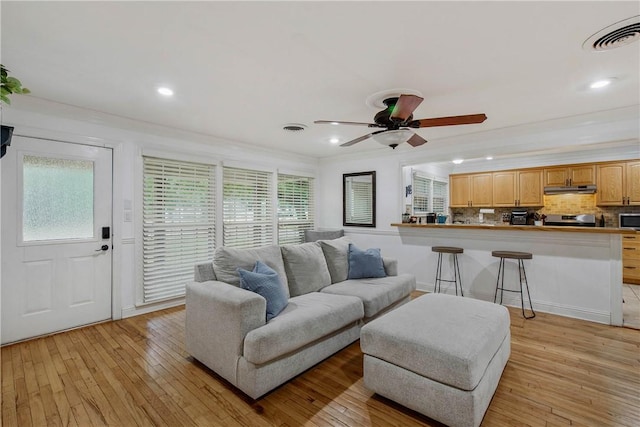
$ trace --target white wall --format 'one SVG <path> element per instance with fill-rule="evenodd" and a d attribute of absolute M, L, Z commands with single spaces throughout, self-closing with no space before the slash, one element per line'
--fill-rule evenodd
<path fill-rule="evenodd" d="M 260 147 L 133 121 L 103 114 L 76 109 L 58 104 L 53 106 L 46 105 L 46 109 L 55 108 L 58 115 L 8 108 L 3 108 L 3 124 L 15 127 L 14 134 L 77 143 L 110 147 L 114 149 L 114 204 L 113 233 L 114 242 L 113 263 L 114 318 L 125 317 L 180 303 L 180 301 L 165 304 L 146 306 L 136 306 L 138 286 L 140 282 L 141 248 L 140 212 L 141 206 L 142 166 L 142 152 L 165 154 L 170 158 L 187 158 L 198 161 L 237 165 L 248 168 L 255 168 L 316 176 L 318 171 L 317 159 L 266 150 Z M 132 215 L 132 221 L 124 221 L 125 210 L 129 210 Z"/>

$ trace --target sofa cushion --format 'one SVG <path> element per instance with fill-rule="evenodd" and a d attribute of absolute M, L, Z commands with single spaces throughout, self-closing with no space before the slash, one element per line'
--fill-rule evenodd
<path fill-rule="evenodd" d="M 280 314 L 265 325 L 251 331 L 245 336 L 243 356 L 250 362 L 254 364 L 262 364 L 287 354 L 316 341 L 358 321 L 363 315 L 363 307 L 360 298 L 342 296 L 313 292 L 291 298 L 287 306 Z"/>
<path fill-rule="evenodd" d="M 347 279 L 349 267 L 348 260 L 348 256 L 349 244 L 353 242 L 349 237 L 345 236 L 337 239 L 329 240 L 319 240 L 331 277 L 331 283 L 341 282 Z"/>
<path fill-rule="evenodd" d="M 415 277 L 408 274 L 402 274 L 397 276 L 390 276 L 382 278 L 375 278 L 352 280 L 345 281 L 331 285 L 322 289 L 321 292 L 326 293 L 349 296 L 355 296 L 359 298 L 363 301 L 364 309 L 364 317 L 369 318 L 374 316 L 396 302 L 410 295 L 416 287 Z"/>
<path fill-rule="evenodd" d="M 240 278 L 237 272 L 237 268 L 241 268 L 245 270 L 252 270 L 256 261 L 260 261 L 276 271 L 285 289 L 285 294 L 289 297 L 288 281 L 283 262 L 280 247 L 276 245 L 271 245 L 258 248 L 244 249 L 221 247 L 214 252 L 213 263 L 213 269 L 218 280 L 235 286 L 240 288 Z"/>
<path fill-rule="evenodd" d="M 266 301 L 266 320 L 267 322 L 277 315 L 286 307 L 288 299 L 281 282 L 276 272 L 265 264 L 260 261 L 256 261 L 253 271 L 249 271 L 241 268 L 237 269 L 240 279 L 242 288 L 256 293 L 262 296 Z"/>
<path fill-rule="evenodd" d="M 386 275 L 382 259 L 379 248 L 372 248 L 365 250 L 358 249 L 354 244 L 349 244 L 349 249 L 348 258 L 349 266 L 348 279 L 373 278 L 385 277 Z"/>
<path fill-rule="evenodd" d="M 324 231 L 308 230 L 304 230 L 305 242 L 312 242 L 321 240 L 336 239 L 344 236 L 344 230 L 340 229 L 341 230 Z"/>
<path fill-rule="evenodd" d="M 321 248 L 319 242 L 309 242 L 309 243 L 286 245 L 281 247 L 283 261 L 288 280 L 289 290 L 292 297 L 301 295 L 320 290 L 322 288 L 331 284 L 331 277 Z"/>

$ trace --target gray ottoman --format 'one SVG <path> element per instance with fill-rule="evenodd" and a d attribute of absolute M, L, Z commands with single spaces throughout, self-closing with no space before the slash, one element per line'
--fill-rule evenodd
<path fill-rule="evenodd" d="M 489 302 L 443 294 L 426 294 L 369 323 L 362 328 L 360 344 L 364 355 L 364 385 L 375 392 L 447 425 L 464 427 L 479 426 L 492 398 L 510 354 L 510 317 L 506 307 Z"/>

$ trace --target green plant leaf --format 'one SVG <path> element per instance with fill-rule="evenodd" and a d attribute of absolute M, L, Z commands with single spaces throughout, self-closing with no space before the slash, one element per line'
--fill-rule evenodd
<path fill-rule="evenodd" d="M 18 78 L 8 76 L 8 70 L 3 66 L 5 65 L 0 64 L 0 80 L 1 84 L 0 101 L 10 105 L 9 94 L 26 94 L 31 93 L 29 89 L 22 87 L 22 84 Z"/>

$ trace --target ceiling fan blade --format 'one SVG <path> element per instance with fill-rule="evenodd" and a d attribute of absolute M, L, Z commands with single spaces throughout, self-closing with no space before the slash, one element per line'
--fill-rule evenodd
<path fill-rule="evenodd" d="M 375 127 L 379 127 L 379 125 L 374 123 L 355 122 L 345 121 L 335 121 L 321 120 L 317 120 L 313 122 L 316 124 L 323 124 L 344 125 L 355 125 L 362 126 Z"/>
<path fill-rule="evenodd" d="M 407 143 L 414 147 L 416 147 L 424 144 L 428 141 L 416 134 L 415 134 L 407 140 Z"/>
<path fill-rule="evenodd" d="M 481 114 L 475 114 L 458 116 L 454 116 L 434 118 L 419 119 L 411 122 L 410 127 L 431 127 L 444 126 L 481 123 L 488 118 L 484 113 Z"/>
<path fill-rule="evenodd" d="M 380 130 L 382 131 L 377 131 L 360 137 L 344 143 L 339 146 L 344 147 L 350 146 L 367 139 L 373 136 L 374 135 L 384 132 L 386 132 L 386 130 Z"/>
<path fill-rule="evenodd" d="M 390 116 L 391 119 L 398 119 L 401 121 L 406 121 L 423 100 L 423 98 L 415 95 L 401 95 L 396 103 L 392 113 Z"/>

